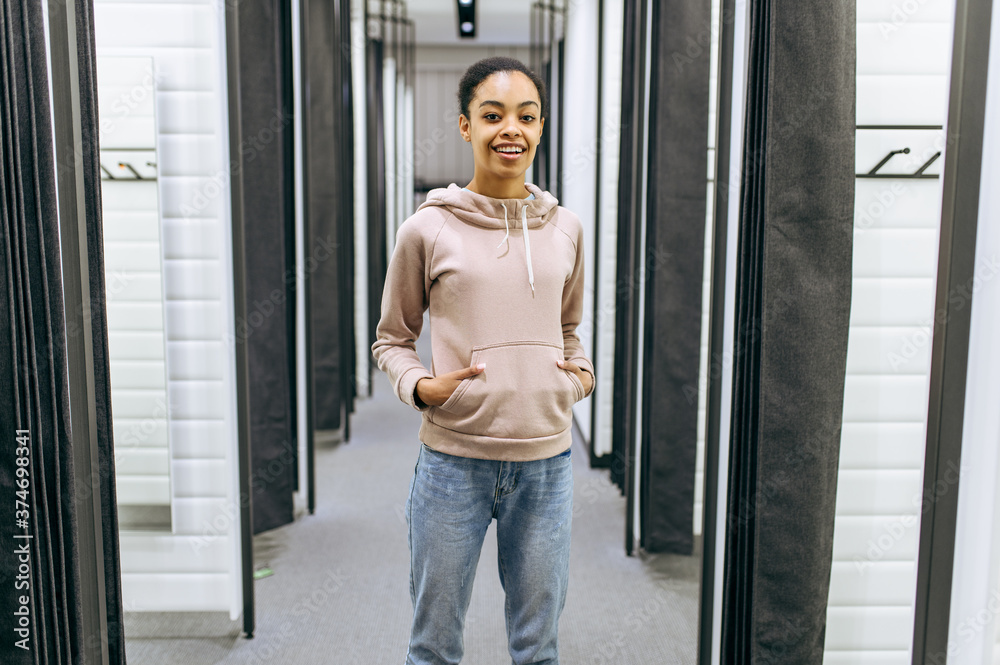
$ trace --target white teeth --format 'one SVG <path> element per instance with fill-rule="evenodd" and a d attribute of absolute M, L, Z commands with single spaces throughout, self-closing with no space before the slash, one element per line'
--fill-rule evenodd
<path fill-rule="evenodd" d="M 523 149 L 515 147 L 499 147 L 494 149 L 499 152 L 510 153 L 514 153 L 518 154 L 524 151 Z"/>

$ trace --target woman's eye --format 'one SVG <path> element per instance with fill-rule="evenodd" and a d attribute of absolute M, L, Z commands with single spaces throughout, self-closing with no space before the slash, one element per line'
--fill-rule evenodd
<path fill-rule="evenodd" d="M 500 118 L 499 114 L 493 113 L 489 113 L 484 116 L 488 120 L 495 120 Z"/>
<path fill-rule="evenodd" d="M 534 116 L 528 115 L 522 116 L 522 118 L 525 122 L 530 122 L 534 120 Z"/>

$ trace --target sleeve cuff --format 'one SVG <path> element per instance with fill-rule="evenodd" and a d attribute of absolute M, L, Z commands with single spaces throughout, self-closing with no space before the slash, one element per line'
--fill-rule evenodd
<path fill-rule="evenodd" d="M 434 378 L 424 367 L 415 367 L 406 371 L 400 378 L 397 385 L 397 394 L 400 400 L 419 411 L 426 411 L 430 405 L 418 405 L 414 392 L 417 382 L 423 378 Z"/>
<path fill-rule="evenodd" d="M 574 357 L 568 358 L 566 360 L 575 364 L 582 370 L 586 371 L 591 374 L 592 380 L 592 384 L 589 391 L 583 397 L 587 397 L 592 394 L 596 386 L 596 376 L 592 364 L 589 359 L 582 357 Z"/>

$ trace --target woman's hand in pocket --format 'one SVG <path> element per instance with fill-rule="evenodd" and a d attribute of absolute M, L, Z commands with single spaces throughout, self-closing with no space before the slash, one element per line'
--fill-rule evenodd
<path fill-rule="evenodd" d="M 564 361 L 556 361 L 557 365 L 561 368 L 574 374 L 580 381 L 584 389 L 584 395 L 589 394 L 593 384 L 593 377 L 590 372 L 582 369 L 579 366 L 572 362 L 563 360 Z"/>
<path fill-rule="evenodd" d="M 424 405 L 439 406 L 445 403 L 463 380 L 481 373 L 486 367 L 485 362 L 481 364 L 446 373 L 433 378 L 423 378 L 418 381 L 415 387 L 415 395 Z"/>

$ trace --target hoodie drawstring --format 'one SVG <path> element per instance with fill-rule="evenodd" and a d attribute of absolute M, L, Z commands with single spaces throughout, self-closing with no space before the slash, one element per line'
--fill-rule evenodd
<path fill-rule="evenodd" d="M 498 243 L 497 248 L 498 248 L 508 239 L 509 235 L 509 228 L 507 216 L 507 209 L 505 204 L 501 202 L 501 204 L 504 210 L 504 219 L 506 232 L 504 238 Z"/>
<path fill-rule="evenodd" d="M 529 283 L 533 295 L 534 293 L 534 281 L 530 248 L 529 235 L 527 225 L 527 208 L 525 205 L 522 209 L 522 226 L 525 251 Z"/>
<path fill-rule="evenodd" d="M 534 295 L 534 281 L 531 257 L 530 248 L 530 243 L 527 225 L 527 206 L 522 206 L 522 232 L 525 249 L 525 253 L 529 284 Z M 504 212 L 504 219 L 506 232 L 504 237 L 497 246 L 498 249 L 509 237 L 508 211 L 505 204 L 501 202 Z"/>

